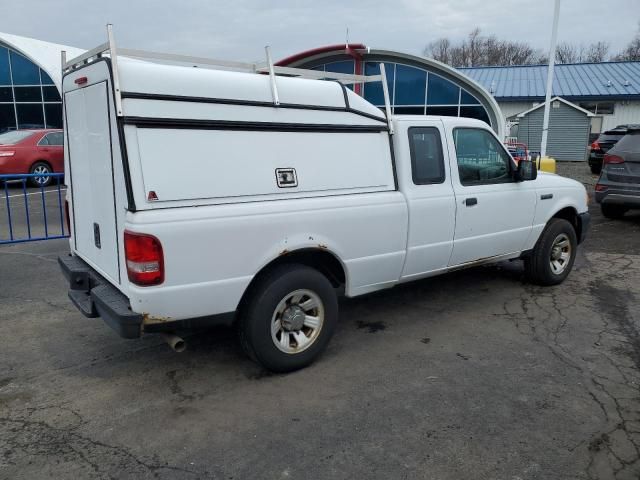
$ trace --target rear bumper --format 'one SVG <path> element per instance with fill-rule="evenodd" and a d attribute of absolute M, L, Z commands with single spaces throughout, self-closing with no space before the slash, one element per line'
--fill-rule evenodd
<path fill-rule="evenodd" d="M 626 188 L 617 186 L 609 186 L 607 190 L 599 192 L 595 191 L 595 198 L 597 203 L 604 204 L 617 205 L 632 208 L 640 208 L 640 188 L 632 186 L 626 186 Z"/>
<path fill-rule="evenodd" d="M 100 317 L 123 338 L 137 338 L 141 336 L 143 323 L 142 315 L 131 311 L 128 298 L 114 287 L 78 257 L 66 255 L 58 258 L 59 264 L 64 275 L 69 282 L 68 296 L 77 308 L 88 318 Z"/>

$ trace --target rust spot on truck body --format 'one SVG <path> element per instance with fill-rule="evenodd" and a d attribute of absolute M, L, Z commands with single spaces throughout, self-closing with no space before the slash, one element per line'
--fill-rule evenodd
<path fill-rule="evenodd" d="M 174 320 L 170 317 L 152 316 L 148 313 L 142 313 L 143 321 L 143 325 L 148 325 L 153 324 L 164 323 L 169 322 Z"/>

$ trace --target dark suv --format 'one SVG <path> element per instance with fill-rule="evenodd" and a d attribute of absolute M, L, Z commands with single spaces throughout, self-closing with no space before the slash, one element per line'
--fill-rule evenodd
<path fill-rule="evenodd" d="M 591 144 L 588 162 L 592 173 L 599 174 L 602 168 L 604 155 L 631 129 L 636 129 L 640 128 L 640 125 L 631 124 L 627 125 L 620 125 L 611 130 L 606 131 L 600 134 L 596 141 Z"/>
<path fill-rule="evenodd" d="M 601 204 L 602 214 L 608 218 L 621 218 L 629 209 L 640 209 L 640 125 L 636 128 L 630 128 L 626 134 L 604 155 L 601 175 L 595 187 L 595 193 L 596 201 Z"/>

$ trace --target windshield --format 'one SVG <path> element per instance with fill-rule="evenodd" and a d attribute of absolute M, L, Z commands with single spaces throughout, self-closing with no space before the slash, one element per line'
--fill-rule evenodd
<path fill-rule="evenodd" d="M 0 135 L 0 145 L 14 145 L 34 134 L 34 132 L 30 131 L 9 131 Z"/>

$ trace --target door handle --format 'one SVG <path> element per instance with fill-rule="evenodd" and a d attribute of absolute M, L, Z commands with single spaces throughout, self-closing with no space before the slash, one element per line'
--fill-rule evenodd
<path fill-rule="evenodd" d="M 477 205 L 478 201 L 477 198 L 473 197 L 471 198 L 466 198 L 464 202 L 467 207 L 474 206 L 472 205 Z"/>

